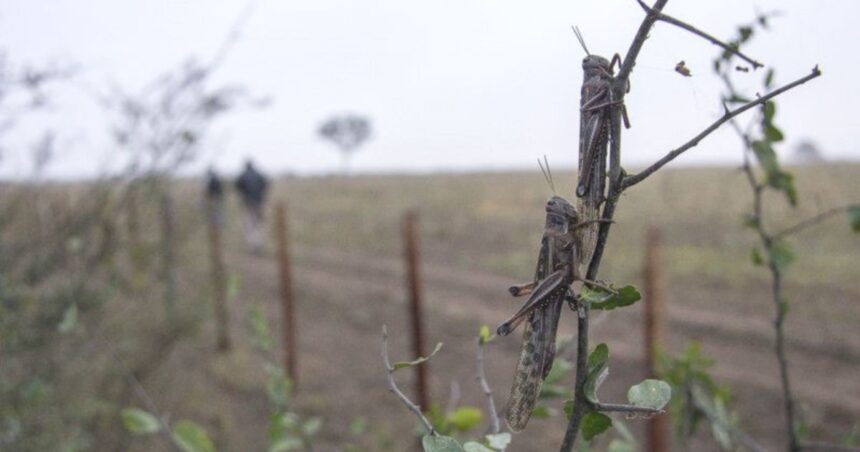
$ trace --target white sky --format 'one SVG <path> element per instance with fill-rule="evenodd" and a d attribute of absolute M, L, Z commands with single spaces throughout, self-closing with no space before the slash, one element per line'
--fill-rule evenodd
<path fill-rule="evenodd" d="M 546 153 L 554 167 L 572 166 L 576 160 L 582 52 L 569 27 L 579 25 L 592 52 L 606 56 L 625 52 L 643 14 L 634 0 L 454 0 L 432 1 L 392 0 L 258 0 L 217 80 L 244 83 L 256 94 L 271 96 L 275 102 L 265 111 L 241 110 L 219 121 L 207 152 L 190 170 L 198 171 L 210 163 L 225 171 L 235 171 L 248 155 L 269 172 L 317 173 L 339 170 L 340 156 L 334 147 L 316 137 L 317 124 L 332 113 L 351 111 L 370 115 L 375 129 L 373 139 L 356 153 L 352 166 L 355 171 L 421 171 L 532 167 L 537 157 Z M 245 1 L 182 0 L 5 0 L 0 3 L 0 46 L 13 62 L 75 61 L 84 67 L 79 84 L 106 92 L 110 82 L 134 91 L 191 55 L 209 58 L 246 5 Z M 860 104 L 857 86 L 860 1 L 758 0 L 688 1 L 672 0 L 665 11 L 722 38 L 734 37 L 736 25 L 751 21 L 757 12 L 778 9 L 785 14 L 773 21 L 771 32 L 757 37 L 747 53 L 775 68 L 778 85 L 805 75 L 818 63 L 824 76 L 781 97 L 776 119 L 787 134 L 786 154 L 801 139 L 812 138 L 829 158 L 860 158 L 855 106 Z M 624 134 L 624 160 L 629 166 L 649 162 L 692 136 L 718 116 L 720 83 L 708 71 L 718 48 L 673 26 L 658 24 L 640 56 L 627 104 L 633 127 Z M 54 112 L 27 120 L 6 142 L 0 176 L 20 176 L 30 170 L 30 159 L 25 143 L 47 125 L 60 129 L 63 147 L 47 173 L 58 178 L 94 175 L 114 156 L 107 134 L 105 116 L 79 88 L 65 90 Z M 680 164 L 735 163 L 740 157 L 736 137 L 724 130 L 681 158 Z M 685 60 L 694 77 L 683 78 L 671 70 L 679 60 Z M 751 87 L 759 86 L 763 70 L 746 76 Z"/>

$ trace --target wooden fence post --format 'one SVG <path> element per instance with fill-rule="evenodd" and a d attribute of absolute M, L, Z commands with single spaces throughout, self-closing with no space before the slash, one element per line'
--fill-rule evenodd
<path fill-rule="evenodd" d="M 646 240 L 646 251 L 645 264 L 643 270 L 645 298 L 645 314 L 644 323 L 646 372 L 648 378 L 657 378 L 657 352 L 662 347 L 664 332 L 663 322 L 664 308 L 664 302 L 662 240 L 660 230 L 654 226 L 647 231 Z M 658 415 L 650 418 L 647 425 L 648 437 L 648 452 L 654 452 L 670 451 L 668 415 Z"/>
<path fill-rule="evenodd" d="M 277 253 L 278 257 L 282 307 L 284 363 L 286 373 L 292 381 L 294 386 L 298 384 L 298 358 L 297 335 L 294 308 L 294 300 L 288 246 L 288 232 L 285 206 L 283 202 L 277 202 L 275 215 L 277 242 Z"/>
<path fill-rule="evenodd" d="M 406 268 L 411 327 L 413 335 L 413 352 L 415 356 L 426 356 L 426 350 L 424 338 L 422 311 L 422 287 L 419 268 L 419 253 L 417 241 L 417 212 L 408 210 L 404 217 L 404 235 Z M 419 407 L 425 411 L 430 409 L 429 401 L 428 372 L 428 362 L 415 366 L 416 376 L 416 395 Z"/>
<path fill-rule="evenodd" d="M 208 232 L 210 255 L 211 280 L 213 295 L 213 309 L 215 318 L 216 340 L 216 348 L 220 351 L 225 351 L 231 349 L 231 341 L 229 327 L 229 312 L 227 304 L 226 284 L 227 280 L 226 267 L 224 261 L 221 236 L 224 219 L 224 211 L 223 196 L 216 196 L 208 195 L 206 199 Z"/>
<path fill-rule="evenodd" d="M 161 252 L 162 256 L 162 280 L 164 284 L 164 297 L 167 319 L 171 327 L 173 327 L 176 295 L 177 277 L 176 273 L 174 249 L 175 245 L 175 220 L 173 200 L 171 193 L 169 193 L 170 188 L 166 185 L 161 200 L 161 228 L 162 238 L 161 242 L 162 248 Z"/>

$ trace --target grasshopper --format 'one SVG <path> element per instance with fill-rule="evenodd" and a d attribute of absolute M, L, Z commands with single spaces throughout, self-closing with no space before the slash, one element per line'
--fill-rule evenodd
<path fill-rule="evenodd" d="M 576 190 L 576 195 L 579 199 L 579 212 L 583 219 L 591 221 L 591 225 L 582 232 L 582 246 L 579 256 L 582 264 L 587 266 L 591 259 L 598 235 L 597 219 L 600 218 L 600 207 L 605 198 L 607 147 L 611 137 L 611 106 L 620 105 L 622 119 L 626 128 L 630 127 L 625 105 L 613 98 L 612 87 L 615 65 L 621 63 L 621 57 L 616 53 L 611 60 L 590 53 L 578 28 L 572 28 L 586 55 L 582 62 L 584 76 L 581 91 L 579 157 L 579 179 Z"/>
<path fill-rule="evenodd" d="M 553 195 L 546 203 L 545 225 L 534 280 L 529 283 L 510 287 L 509 292 L 514 296 L 529 296 L 525 303 L 512 317 L 497 328 L 497 334 L 504 336 L 509 334 L 525 320 L 522 348 L 505 416 L 509 428 L 515 432 L 523 431 L 537 400 L 544 379 L 551 369 L 556 349 L 555 340 L 562 304 L 566 300 L 574 306 L 575 298 L 570 287 L 573 282 L 581 279 L 579 273 L 579 251 L 581 247 L 581 239 L 578 230 L 587 223 L 581 221 L 576 208 L 563 198 Z"/>

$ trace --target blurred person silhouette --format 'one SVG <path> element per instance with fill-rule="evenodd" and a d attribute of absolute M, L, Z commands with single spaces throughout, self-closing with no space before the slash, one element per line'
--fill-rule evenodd
<path fill-rule="evenodd" d="M 250 159 L 246 161 L 244 169 L 235 182 L 235 186 L 241 197 L 245 209 L 244 228 L 246 242 L 253 253 L 258 254 L 262 252 L 264 244 L 263 221 L 264 213 L 263 206 L 266 196 L 268 181 L 266 177 L 257 170 Z"/>
<path fill-rule="evenodd" d="M 222 180 L 214 168 L 210 166 L 207 170 L 204 194 L 205 209 L 210 221 L 212 221 L 219 226 L 223 225 L 224 221 L 224 205 L 223 201 L 224 195 L 224 188 Z"/>

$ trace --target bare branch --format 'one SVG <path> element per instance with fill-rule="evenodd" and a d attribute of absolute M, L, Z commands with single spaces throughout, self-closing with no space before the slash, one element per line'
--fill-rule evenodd
<path fill-rule="evenodd" d="M 832 208 L 813 217 L 806 219 L 776 233 L 771 237 L 775 240 L 777 240 L 796 233 L 815 225 L 833 216 L 845 212 L 850 208 L 860 204 L 853 204 Z"/>
<path fill-rule="evenodd" d="M 639 53 L 653 26 L 659 17 L 668 0 L 658 0 L 655 4 L 649 11 L 646 17 L 641 24 L 628 50 L 618 74 L 615 78 L 616 82 L 626 90 L 627 82 L 634 66 Z"/>
<path fill-rule="evenodd" d="M 781 94 L 821 75 L 820 69 L 816 66 L 810 74 L 775 90 L 761 97 L 725 114 L 693 138 L 681 146 L 670 152 L 662 158 L 644 170 L 637 174 L 625 177 L 622 181 L 621 186 L 622 191 L 640 182 L 688 150 L 696 146 L 703 139 L 734 117 L 748 110 L 757 105 L 760 105 Z"/>
<path fill-rule="evenodd" d="M 400 391 L 395 382 L 393 376 L 395 369 L 390 363 L 387 345 L 387 327 L 383 324 L 382 331 L 382 356 L 387 373 L 387 377 L 389 385 L 389 390 L 397 396 L 419 419 L 424 427 L 430 435 L 437 435 L 437 433 L 428 419 L 423 414 L 419 406 L 410 401 L 408 397 Z"/>
<path fill-rule="evenodd" d="M 764 65 L 740 52 L 737 46 L 729 45 L 689 24 L 675 18 L 667 15 L 659 11 L 655 11 L 641 0 L 637 0 L 640 6 L 650 15 L 656 15 L 657 20 L 671 24 L 690 32 L 722 48 L 727 51 L 732 53 L 750 64 L 756 69 Z"/>
<path fill-rule="evenodd" d="M 500 432 L 500 424 L 492 390 L 487 382 L 484 368 L 483 349 L 484 343 L 482 339 L 478 337 L 477 344 L 476 360 L 477 362 L 477 374 L 476 378 L 480 385 L 483 392 L 487 399 L 488 411 L 490 418 L 491 431 L 495 434 Z"/>

